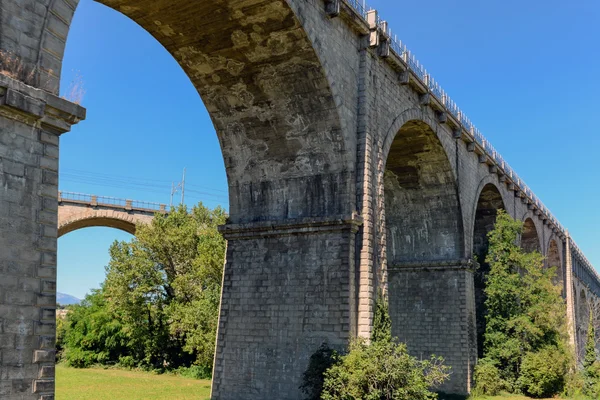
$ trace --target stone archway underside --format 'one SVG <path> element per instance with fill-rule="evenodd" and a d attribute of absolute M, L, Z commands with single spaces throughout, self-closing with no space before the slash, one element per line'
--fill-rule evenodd
<path fill-rule="evenodd" d="M 540 240 L 538 234 L 535 224 L 531 218 L 527 218 L 524 223 L 523 228 L 523 232 L 521 236 L 521 245 L 522 249 L 526 252 L 532 252 L 534 251 L 541 252 Z"/>
<path fill-rule="evenodd" d="M 118 229 L 126 232 L 135 235 L 136 229 L 135 221 L 131 220 L 131 221 L 114 218 L 102 217 L 88 217 L 85 218 L 69 221 L 62 225 L 59 225 L 58 232 L 58 237 L 60 237 L 76 230 L 91 227 L 106 227 Z"/>
<path fill-rule="evenodd" d="M 550 240 L 546 258 L 546 263 L 547 267 L 554 267 L 556 271 L 556 275 L 554 279 L 554 283 L 561 283 L 563 287 L 562 292 L 565 296 L 564 279 L 564 270 L 560 255 L 558 246 L 556 240 Z"/>
<path fill-rule="evenodd" d="M 442 390 L 452 390 L 451 386 L 467 377 L 469 372 L 466 366 L 474 361 L 475 349 L 473 337 L 469 332 L 469 323 L 448 326 L 448 320 L 474 321 L 474 308 L 469 309 L 466 288 L 472 286 L 472 274 L 464 263 L 462 220 L 455 177 L 447 155 L 435 132 L 425 122 L 412 120 L 402 126 L 391 145 L 383 178 L 385 209 L 387 264 L 390 310 L 393 335 L 406 343 L 410 353 L 418 357 L 427 354 L 440 354 L 452 368 L 455 381 L 446 385 Z M 443 342 L 437 339 L 444 336 Z"/>

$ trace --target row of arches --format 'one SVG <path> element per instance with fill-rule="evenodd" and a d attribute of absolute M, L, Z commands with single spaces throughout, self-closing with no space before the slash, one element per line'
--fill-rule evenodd
<path fill-rule="evenodd" d="M 400 267 L 420 265 L 425 269 L 446 262 L 446 264 L 459 263 L 474 256 L 479 265 L 474 274 L 475 315 L 478 353 L 481 357 L 483 350 L 483 334 L 485 330 L 485 278 L 490 266 L 485 262 L 488 246 L 488 233 L 493 229 L 498 211 L 507 209 L 507 205 L 500 188 L 494 181 L 483 179 L 472 210 L 463 210 L 464 205 L 461 201 L 467 191 L 459 189 L 458 168 L 450 158 L 440 135 L 448 135 L 443 129 L 439 129 L 420 119 L 406 121 L 400 128 L 389 147 L 383 177 L 385 205 L 387 271 L 398 271 Z M 438 278 L 430 275 L 426 278 L 437 283 L 422 283 L 423 275 L 402 276 L 402 283 L 391 283 L 389 297 L 400 296 L 409 298 L 414 295 L 405 286 L 420 286 L 427 294 L 415 296 L 416 302 L 403 300 L 395 307 L 398 313 L 408 315 L 402 309 L 417 307 L 421 311 L 412 316 L 435 314 L 437 306 L 431 304 L 424 297 L 438 296 L 441 300 L 445 296 L 431 286 L 445 284 L 457 276 L 452 277 L 443 282 L 436 282 Z M 533 218 L 525 218 L 520 243 L 523 250 L 529 252 L 546 250 L 546 266 L 557 268 L 556 282 L 564 282 L 559 243 L 555 238 L 551 238 L 546 246 L 542 245 L 541 238 Z M 453 290 L 461 285 L 454 285 Z M 471 243 L 464 237 L 472 239 Z M 409 335 L 405 338 L 410 341 Z"/>

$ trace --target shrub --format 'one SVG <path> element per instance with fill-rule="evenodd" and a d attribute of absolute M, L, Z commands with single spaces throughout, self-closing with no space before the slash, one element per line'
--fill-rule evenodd
<path fill-rule="evenodd" d="M 564 390 L 565 380 L 568 365 L 566 355 L 561 350 L 551 347 L 547 347 L 535 352 L 526 353 L 521 363 L 520 374 L 517 384 L 524 393 L 533 397 L 549 397 Z"/>
<path fill-rule="evenodd" d="M 123 356 L 119 357 L 118 363 L 121 367 L 129 369 L 135 368 L 137 366 L 134 358 L 133 357 L 128 355 L 129 356 Z"/>
<path fill-rule="evenodd" d="M 565 379 L 565 383 L 563 393 L 562 392 L 563 397 L 570 399 L 579 399 L 583 394 L 584 382 L 584 378 L 582 373 L 574 369 L 568 373 Z"/>
<path fill-rule="evenodd" d="M 502 379 L 500 371 L 497 367 L 496 363 L 490 359 L 484 358 L 479 360 L 475 368 L 474 374 L 475 386 L 473 392 L 474 395 L 487 395 L 494 396 L 507 389 L 506 382 Z"/>
<path fill-rule="evenodd" d="M 337 356 L 336 351 L 332 349 L 324 342 L 315 353 L 311 356 L 307 370 L 303 373 L 303 382 L 300 388 L 305 395 L 307 400 L 320 400 L 322 391 L 323 391 L 324 379 L 324 375 L 325 371 L 335 364 Z"/>
<path fill-rule="evenodd" d="M 180 367 L 175 371 L 177 375 L 183 376 L 188 378 L 197 379 L 211 379 L 212 375 L 212 366 L 197 365 L 193 365 L 189 367 Z"/>
<path fill-rule="evenodd" d="M 338 362 L 325 372 L 324 390 L 321 399 L 326 400 L 378 400 L 382 399 L 405 400 L 423 400 L 436 399 L 438 395 L 429 389 L 443 383 L 448 377 L 448 367 L 444 366 L 441 358 L 433 357 L 429 360 L 420 361 L 408 354 L 406 345 L 395 340 L 384 341 L 374 341 L 370 345 L 363 339 L 359 338 L 351 342 L 349 354 L 339 358 Z"/>

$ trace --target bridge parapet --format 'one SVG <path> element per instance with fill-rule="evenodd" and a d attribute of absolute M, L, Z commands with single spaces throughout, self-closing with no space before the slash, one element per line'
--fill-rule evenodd
<path fill-rule="evenodd" d="M 101 206 L 113 208 L 122 208 L 129 211 L 133 210 L 145 212 L 156 212 L 165 213 L 167 212 L 166 205 L 158 203 L 118 198 L 106 196 L 100 196 L 75 192 L 59 191 L 58 200 L 59 203 L 69 203 L 84 204 L 96 207 L 97 206 Z"/>

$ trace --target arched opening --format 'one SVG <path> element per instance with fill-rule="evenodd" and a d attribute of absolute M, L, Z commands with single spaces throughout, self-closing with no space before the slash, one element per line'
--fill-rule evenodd
<path fill-rule="evenodd" d="M 226 170 L 229 194 L 229 218 L 231 225 L 312 217 L 323 219 L 333 216 L 350 215 L 355 210 L 354 175 L 354 129 L 343 130 L 329 82 L 311 41 L 297 17 L 310 18 L 303 1 L 258 1 L 251 4 L 227 0 L 218 2 L 158 1 L 148 2 L 107 0 L 100 2 L 125 15 L 138 24 L 164 46 L 182 68 L 201 97 L 217 134 Z M 262 284 L 270 289 L 270 302 L 266 305 L 262 291 L 249 291 L 235 282 L 226 287 L 231 291 L 232 305 L 223 312 L 229 317 L 221 321 L 219 338 L 229 337 L 218 361 L 222 366 L 213 386 L 216 396 L 261 398 L 298 393 L 298 379 L 306 366 L 304 355 L 312 353 L 324 337 L 333 345 L 345 345 L 348 333 L 345 324 L 332 330 L 329 316 L 341 309 L 338 300 L 350 291 L 340 278 L 340 273 L 346 273 L 349 247 L 340 246 L 328 260 L 315 260 L 314 255 L 330 250 L 330 244 L 349 240 L 347 232 L 324 233 L 326 241 L 314 234 L 264 239 L 258 235 L 228 244 L 227 269 L 239 276 L 252 278 L 268 270 L 272 273 L 261 275 Z M 284 304 L 305 305 L 304 317 L 292 320 L 279 314 L 279 305 Z M 315 276 L 326 277 L 318 283 L 321 290 L 304 289 L 290 292 L 289 282 L 307 283 Z M 159 94 L 165 77 L 159 74 L 146 84 L 156 86 L 156 101 L 170 102 Z M 261 322 L 267 331 L 247 330 L 257 321 L 257 315 L 265 315 Z M 237 306 L 243 297 L 244 310 Z M 247 336 L 255 339 L 249 346 Z M 162 140 L 169 140 L 168 130 Z M 288 335 L 278 335 L 283 328 Z"/>
<path fill-rule="evenodd" d="M 462 229 L 456 183 L 447 155 L 436 135 L 428 125 L 420 121 L 410 121 L 403 125 L 393 141 L 388 155 L 384 177 L 387 259 L 389 265 L 408 263 L 418 261 L 430 261 L 458 259 L 461 255 Z"/>
<path fill-rule="evenodd" d="M 105 276 L 105 267 L 108 263 L 109 259 L 108 249 L 115 240 L 122 241 L 129 241 L 133 235 L 110 227 L 91 227 L 71 232 L 63 236 L 58 240 L 57 263 L 57 292 L 70 295 L 81 300 L 92 289 L 99 287 Z M 56 302 L 60 304 L 60 297 Z"/>
<path fill-rule="evenodd" d="M 413 120 L 404 124 L 395 137 L 388 154 L 383 180 L 384 184 L 387 262 L 390 314 L 392 321 L 392 334 L 407 343 L 408 351 L 417 356 L 428 354 L 438 354 L 446 358 L 446 363 L 453 366 L 453 381 L 460 382 L 468 373 L 465 369 L 464 357 L 469 353 L 467 342 L 452 338 L 465 338 L 468 333 L 467 328 L 461 324 L 451 325 L 447 321 L 460 320 L 465 316 L 461 312 L 462 292 L 457 288 L 465 286 L 466 273 L 459 260 L 463 255 L 463 235 L 461 214 L 455 177 L 447 155 L 435 132 L 425 122 Z M 440 336 L 449 339 L 440 341 Z"/>
<path fill-rule="evenodd" d="M 489 264 L 485 262 L 489 245 L 489 241 L 487 235 L 494 227 L 498 210 L 505 209 L 504 201 L 497 187 L 492 184 L 486 184 L 482 189 L 477 202 L 474 225 L 473 244 L 473 251 L 478 263 L 478 267 L 475 273 L 474 280 L 476 308 L 476 321 L 478 357 L 483 357 L 483 339 L 485 331 L 485 314 L 486 316 L 485 303 L 486 297 L 484 292 L 486 276 L 490 269 Z"/>
<path fill-rule="evenodd" d="M 579 295 L 577 307 L 577 321 L 578 330 L 577 328 L 578 351 L 579 360 L 581 363 L 585 355 L 585 349 L 589 324 L 590 311 L 589 306 L 584 288 L 582 288 Z"/>
<path fill-rule="evenodd" d="M 565 295 L 564 284 L 564 272 L 561 260 L 558 246 L 556 240 L 552 239 L 550 240 L 546 259 L 546 265 L 551 268 L 555 268 L 556 274 L 553 280 L 555 284 L 561 284 L 563 296 Z"/>
<path fill-rule="evenodd" d="M 136 229 L 136 224 L 128 220 L 124 219 L 101 217 L 91 216 L 88 217 L 66 221 L 61 225 L 59 223 L 58 232 L 58 237 L 59 237 L 76 230 L 91 227 L 101 227 L 114 228 L 134 236 Z"/>
<path fill-rule="evenodd" d="M 294 0 L 258 1 L 250 5 L 230 0 L 218 2 L 155 1 L 144 4 L 129 0 L 105 0 L 100 2 L 136 22 L 168 51 L 182 68 L 201 97 L 209 113 L 220 143 L 227 174 L 230 196 L 230 219 L 232 223 L 341 214 L 351 213 L 353 197 L 349 195 L 355 148 L 347 145 L 346 133 L 342 128 L 330 85 L 312 42 L 297 16 L 299 6 Z"/>
<path fill-rule="evenodd" d="M 539 237 L 534 223 L 531 218 L 527 218 L 524 223 L 523 228 L 523 232 L 521 236 L 521 248 L 526 252 L 535 252 L 533 251 L 541 252 Z"/>

